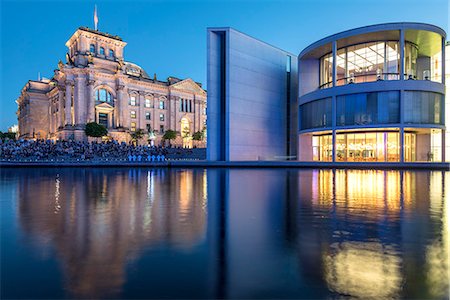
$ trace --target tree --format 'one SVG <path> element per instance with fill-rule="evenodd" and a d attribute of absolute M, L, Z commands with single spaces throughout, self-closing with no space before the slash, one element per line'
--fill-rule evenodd
<path fill-rule="evenodd" d="M 130 133 L 132 140 L 135 140 L 136 141 L 142 138 L 143 138 L 144 134 L 145 134 L 144 130 L 140 129 L 137 129 L 137 130 L 131 133 Z"/>
<path fill-rule="evenodd" d="M 176 131 L 172 130 L 167 130 L 164 134 L 162 138 L 165 140 L 169 140 L 169 145 L 170 143 L 170 141 L 176 139 L 177 133 Z"/>
<path fill-rule="evenodd" d="M 5 140 L 9 139 L 14 140 L 16 139 L 16 133 L 12 132 L 1 132 L 0 130 L 0 139 L 2 140 L 7 139 Z"/>
<path fill-rule="evenodd" d="M 194 133 L 192 137 L 193 140 L 198 141 L 202 141 L 204 137 L 204 132 L 202 131 L 198 131 Z"/>
<path fill-rule="evenodd" d="M 86 135 L 90 137 L 102 137 L 107 135 L 108 131 L 106 127 L 102 125 L 95 122 L 91 122 L 86 124 L 85 131 Z"/>

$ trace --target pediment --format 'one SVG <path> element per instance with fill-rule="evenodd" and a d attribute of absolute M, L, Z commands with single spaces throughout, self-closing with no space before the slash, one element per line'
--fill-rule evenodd
<path fill-rule="evenodd" d="M 95 108 L 98 109 L 106 111 L 109 111 L 114 110 L 114 107 L 107 103 L 102 103 L 97 105 L 96 104 Z"/>
<path fill-rule="evenodd" d="M 177 90 L 186 91 L 198 94 L 205 95 L 206 97 L 206 92 L 196 83 L 191 79 L 189 78 L 184 80 L 183 80 L 176 83 L 170 86 L 172 88 Z"/>

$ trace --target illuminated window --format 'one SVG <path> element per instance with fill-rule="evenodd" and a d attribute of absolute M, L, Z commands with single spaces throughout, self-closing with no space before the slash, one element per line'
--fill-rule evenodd
<path fill-rule="evenodd" d="M 160 121 L 164 121 L 165 117 L 164 119 L 164 114 L 160 113 Z"/>
<path fill-rule="evenodd" d="M 95 95 L 95 99 L 96 101 L 105 102 L 111 102 L 113 98 L 110 92 L 103 88 L 96 90 Z"/>
<path fill-rule="evenodd" d="M 145 115 L 146 120 L 151 120 L 151 116 L 150 112 L 146 112 Z"/>
<path fill-rule="evenodd" d="M 101 55 L 105 55 L 105 51 L 104 47 L 100 47 L 100 53 Z"/>
<path fill-rule="evenodd" d="M 162 100 L 160 100 L 159 103 L 159 109 L 165 109 L 165 102 Z"/>
<path fill-rule="evenodd" d="M 147 98 L 145 98 L 145 106 L 146 108 L 150 108 L 151 106 L 151 99 Z"/>
<path fill-rule="evenodd" d="M 108 126 L 108 115 L 105 113 L 99 113 L 98 116 L 98 124 L 102 125 L 107 128 Z"/>
<path fill-rule="evenodd" d="M 135 106 L 136 106 L 136 96 L 132 95 L 130 97 L 130 105 Z"/>
<path fill-rule="evenodd" d="M 131 118 L 135 119 L 136 117 L 136 111 L 130 111 L 130 114 Z"/>
<path fill-rule="evenodd" d="M 90 44 L 90 50 L 88 50 L 92 53 L 95 53 L 95 45 L 94 44 Z"/>
<path fill-rule="evenodd" d="M 131 131 L 134 131 L 132 132 L 136 131 L 136 122 L 131 122 Z"/>
<path fill-rule="evenodd" d="M 109 57 L 113 58 L 114 56 L 114 50 L 110 49 L 109 52 Z"/>

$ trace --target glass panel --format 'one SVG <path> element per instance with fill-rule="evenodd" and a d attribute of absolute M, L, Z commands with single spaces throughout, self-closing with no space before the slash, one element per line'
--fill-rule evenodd
<path fill-rule="evenodd" d="M 98 117 L 99 119 L 99 124 L 104 126 L 107 127 L 108 127 L 108 115 L 105 113 L 99 113 Z"/>
<path fill-rule="evenodd" d="M 319 100 L 304 104 L 300 107 L 301 109 L 301 128 L 304 129 L 324 127 L 330 127 L 332 121 L 331 98 L 328 98 Z"/>
<path fill-rule="evenodd" d="M 332 86 L 332 77 L 333 61 L 332 54 L 330 53 L 321 58 L 320 66 L 320 87 L 323 88 L 327 88 Z"/>
<path fill-rule="evenodd" d="M 387 135 L 387 161 L 396 162 L 400 161 L 399 156 L 399 133 L 395 132 L 388 132 Z"/>
<path fill-rule="evenodd" d="M 443 95 L 436 93 L 429 92 L 409 91 L 405 91 L 404 114 L 404 119 L 405 123 L 426 124 L 443 124 L 443 99 Z"/>

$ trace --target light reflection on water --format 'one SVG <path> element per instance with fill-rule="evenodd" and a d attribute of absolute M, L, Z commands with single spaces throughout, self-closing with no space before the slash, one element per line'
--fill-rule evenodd
<path fill-rule="evenodd" d="M 450 172 L 415 172 L 360 170 L 248 170 L 196 169 L 178 170 L 156 169 L 77 169 L 2 169 L 0 190 L 2 241 L 2 298 L 118 298 L 332 298 L 349 297 L 372 298 L 449 298 L 449 203 Z"/>

